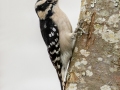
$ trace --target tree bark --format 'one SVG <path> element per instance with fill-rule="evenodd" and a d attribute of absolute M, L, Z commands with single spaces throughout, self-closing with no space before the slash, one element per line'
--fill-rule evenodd
<path fill-rule="evenodd" d="M 77 38 L 73 55 L 70 66 L 68 72 L 67 79 L 66 90 L 120 90 L 120 0 L 81 0 L 81 10 L 77 29 Z M 81 36 L 81 31 L 85 32 L 84 33 L 83 32 Z"/>

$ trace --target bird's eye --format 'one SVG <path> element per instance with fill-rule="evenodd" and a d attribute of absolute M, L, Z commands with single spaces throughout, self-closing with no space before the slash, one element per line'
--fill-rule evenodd
<path fill-rule="evenodd" d="M 48 3 L 49 1 L 49 3 L 53 1 L 51 0 L 47 0 Z"/>

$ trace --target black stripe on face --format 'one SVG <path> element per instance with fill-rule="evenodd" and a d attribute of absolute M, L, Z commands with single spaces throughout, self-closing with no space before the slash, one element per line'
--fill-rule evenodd
<path fill-rule="evenodd" d="M 46 0 L 46 2 L 42 4 L 37 6 L 36 11 L 45 11 L 48 7 L 50 5 Z"/>

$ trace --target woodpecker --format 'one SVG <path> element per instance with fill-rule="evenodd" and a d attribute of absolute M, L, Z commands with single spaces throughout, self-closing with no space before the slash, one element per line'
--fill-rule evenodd
<path fill-rule="evenodd" d="M 58 75 L 59 81 L 60 79 L 61 90 L 65 90 L 66 78 L 67 72 L 69 65 L 69 64 L 71 60 L 73 50 L 76 38 L 76 33 L 72 32 L 72 27 L 70 22 L 68 18 L 64 12 L 60 9 L 58 4 L 58 0 L 38 0 L 35 5 L 35 10 L 38 16 L 40 23 L 40 28 L 43 39 L 47 47 L 48 52 L 50 59 L 52 63 L 55 68 Z"/>

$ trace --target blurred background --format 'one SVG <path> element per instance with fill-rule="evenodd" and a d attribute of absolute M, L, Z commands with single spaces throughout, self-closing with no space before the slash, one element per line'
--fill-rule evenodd
<path fill-rule="evenodd" d="M 34 7 L 36 0 L 0 0 L 0 90 L 60 90 L 60 84 L 55 70 L 51 62 L 47 53 L 47 49 L 45 45 L 41 36 L 39 25 L 39 20 L 35 12 Z M 80 0 L 59 0 L 59 5 L 61 8 L 66 14 L 70 20 L 71 23 L 74 31 L 76 27 L 80 11 Z"/>

